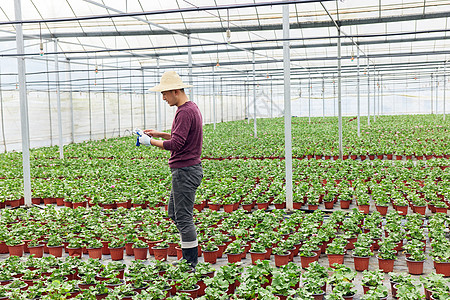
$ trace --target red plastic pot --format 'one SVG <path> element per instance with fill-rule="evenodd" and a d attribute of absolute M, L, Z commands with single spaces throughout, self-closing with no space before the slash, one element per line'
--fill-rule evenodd
<path fill-rule="evenodd" d="M 128 256 L 132 256 L 134 255 L 134 251 L 132 247 L 133 246 L 133 242 L 128 242 L 130 243 L 126 243 L 125 246 L 125 254 Z"/>
<path fill-rule="evenodd" d="M 376 209 L 380 214 L 384 216 L 387 215 L 388 207 L 389 206 L 382 206 L 376 205 Z"/>
<path fill-rule="evenodd" d="M 423 267 L 424 261 L 415 261 L 407 259 L 406 259 L 408 270 L 409 273 L 413 275 L 419 275 L 423 274 Z"/>
<path fill-rule="evenodd" d="M 67 248 L 69 255 L 69 256 L 74 257 L 82 257 L 82 248 Z"/>
<path fill-rule="evenodd" d="M 327 254 L 328 259 L 329 263 L 329 265 L 331 268 L 334 263 L 340 264 L 343 264 L 344 262 L 344 254 Z"/>
<path fill-rule="evenodd" d="M 370 258 L 369 256 L 365 257 L 363 257 L 353 256 L 354 260 L 354 266 L 356 271 L 360 271 L 361 272 L 365 270 L 368 270 L 369 266 L 369 262 Z"/>
<path fill-rule="evenodd" d="M 49 254 L 54 256 L 57 257 L 62 257 L 62 253 L 64 246 L 62 245 L 58 246 L 47 246 L 49 251 Z"/>
<path fill-rule="evenodd" d="M 177 291 L 181 293 L 185 293 L 189 294 L 192 299 L 193 299 L 197 298 L 199 289 L 200 289 L 200 286 L 198 285 L 194 285 L 196 286 L 192 289 L 188 290 L 178 290 L 177 288 Z"/>
<path fill-rule="evenodd" d="M 8 247 L 9 255 L 11 256 L 15 256 L 22 257 L 24 252 L 24 243 L 21 244 L 12 246 L 6 246 Z"/>
<path fill-rule="evenodd" d="M 340 205 L 341 209 L 348 209 L 350 205 L 351 201 L 352 200 L 340 200 Z"/>
<path fill-rule="evenodd" d="M 215 264 L 217 260 L 217 255 L 219 251 L 220 250 L 208 251 L 203 250 L 204 263 L 205 262 L 209 262 L 207 263 Z"/>
<path fill-rule="evenodd" d="M 177 255 L 177 260 L 181 260 L 183 256 L 182 255 L 182 248 L 178 246 L 176 247 Z"/>
<path fill-rule="evenodd" d="M 290 251 L 287 251 L 287 254 L 281 255 L 277 254 L 273 255 L 275 256 L 275 263 L 276 267 L 280 267 L 289 263 L 290 259 Z"/>
<path fill-rule="evenodd" d="M 243 253 L 239 253 L 235 254 L 227 253 L 227 258 L 229 263 L 233 263 L 240 262 L 242 258 Z"/>
<path fill-rule="evenodd" d="M 220 209 L 221 204 L 217 204 L 209 203 L 208 206 L 210 210 L 217 211 Z"/>
<path fill-rule="evenodd" d="M 334 201 L 325 201 L 324 204 L 325 208 L 328 209 L 333 209 L 334 203 Z"/>
<path fill-rule="evenodd" d="M 102 254 L 105 255 L 109 255 L 110 253 L 110 251 L 108 245 L 110 241 L 101 241 L 103 245 L 102 250 Z"/>
<path fill-rule="evenodd" d="M 251 258 L 253 266 L 254 265 L 256 265 L 256 263 L 259 259 L 260 260 L 262 261 L 266 259 L 266 255 L 267 251 L 266 251 L 262 253 L 252 252 L 250 251 Z"/>
<path fill-rule="evenodd" d="M 110 252 L 111 258 L 113 261 L 120 260 L 122 260 L 124 255 L 124 247 L 119 247 L 115 248 L 108 248 L 109 252 Z"/>
<path fill-rule="evenodd" d="M 135 260 L 146 260 L 147 258 L 148 251 L 148 247 L 144 248 L 133 248 L 134 256 Z"/>
<path fill-rule="evenodd" d="M 102 247 L 98 248 L 89 248 L 87 249 L 88 251 L 89 258 L 96 259 L 101 259 L 102 257 Z"/>
<path fill-rule="evenodd" d="M 318 255 L 316 252 L 315 255 L 311 256 L 300 256 L 301 263 L 301 267 L 304 268 L 304 269 L 309 267 L 310 263 L 316 261 Z"/>
<path fill-rule="evenodd" d="M 42 258 L 44 253 L 44 245 L 37 245 L 39 246 L 29 247 L 28 247 L 30 254 L 30 255 L 34 255 L 35 258 Z"/>
<path fill-rule="evenodd" d="M 449 277 L 450 275 L 450 262 L 442 262 L 434 261 L 434 265 L 436 270 L 436 273 L 444 275 L 444 277 Z"/>
<path fill-rule="evenodd" d="M 358 210 L 362 212 L 364 214 L 369 214 L 369 212 L 370 206 L 368 205 L 358 205 Z"/>
<path fill-rule="evenodd" d="M 265 210 L 268 208 L 269 204 L 268 202 L 263 202 L 265 203 L 257 203 L 257 205 L 258 209 Z"/>
<path fill-rule="evenodd" d="M 385 273 L 387 273 L 392 272 L 394 267 L 395 259 L 383 259 L 378 257 L 378 261 L 379 269 Z"/>
<path fill-rule="evenodd" d="M 166 260 L 167 260 L 167 253 L 168 247 L 164 248 L 158 248 L 152 247 L 153 252 L 156 260 L 161 260 L 159 261 Z"/>

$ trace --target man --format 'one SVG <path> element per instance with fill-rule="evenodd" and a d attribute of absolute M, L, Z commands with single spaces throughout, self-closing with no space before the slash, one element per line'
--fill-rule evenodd
<path fill-rule="evenodd" d="M 175 223 L 180 233 L 181 239 L 181 245 L 183 257 L 194 269 L 198 261 L 198 245 L 196 229 L 193 219 L 193 209 L 196 190 L 200 184 L 203 177 L 203 172 L 200 158 L 202 147 L 202 140 L 203 136 L 202 127 L 202 116 L 200 111 L 196 104 L 190 101 L 184 91 L 184 88 L 192 87 L 183 83 L 179 75 L 173 71 L 168 71 L 163 74 L 161 78 L 160 84 L 150 89 L 152 91 L 161 92 L 164 100 L 171 106 L 176 106 L 177 110 L 172 125 L 171 133 L 159 132 L 152 129 L 143 132 L 151 137 L 161 138 L 166 141 L 150 139 L 150 144 L 158 147 L 162 149 L 171 151 L 171 155 L 168 162 L 172 173 L 172 188 L 168 208 L 168 215 Z"/>

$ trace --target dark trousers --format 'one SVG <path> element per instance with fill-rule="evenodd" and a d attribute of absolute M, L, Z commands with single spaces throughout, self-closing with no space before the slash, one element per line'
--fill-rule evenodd
<path fill-rule="evenodd" d="M 201 164 L 198 164 L 193 166 L 180 168 L 172 168 L 172 188 L 170 198 L 168 205 L 168 215 L 174 222 L 180 233 L 181 239 L 181 248 L 186 249 L 196 248 L 198 245 L 196 228 L 194 224 L 193 215 L 193 210 L 196 190 L 200 184 L 203 177 L 203 170 Z"/>

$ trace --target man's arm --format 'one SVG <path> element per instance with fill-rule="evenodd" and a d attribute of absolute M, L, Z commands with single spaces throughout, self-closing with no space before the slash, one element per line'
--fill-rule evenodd
<path fill-rule="evenodd" d="M 162 149 L 165 149 L 163 145 L 163 141 L 162 140 L 158 140 L 152 139 L 150 141 L 151 145 L 158 147 Z"/>

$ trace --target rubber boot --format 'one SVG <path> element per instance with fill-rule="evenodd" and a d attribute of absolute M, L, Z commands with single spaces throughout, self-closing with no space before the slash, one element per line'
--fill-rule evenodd
<path fill-rule="evenodd" d="M 196 266 L 198 262 L 198 247 L 193 247 L 195 248 L 183 248 L 182 251 L 182 255 L 185 260 L 195 269 Z"/>

